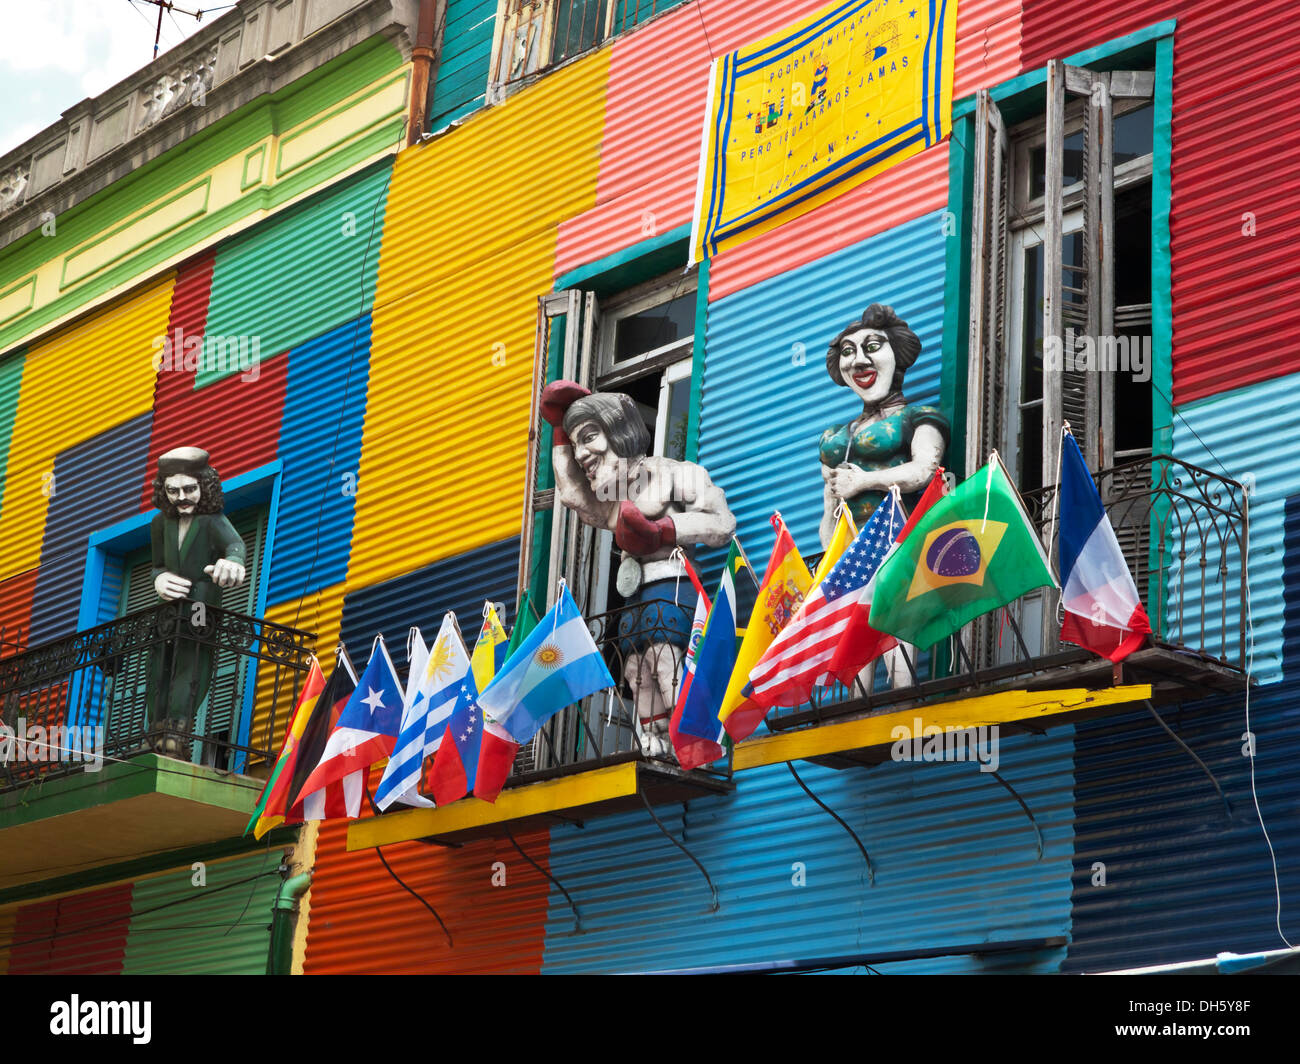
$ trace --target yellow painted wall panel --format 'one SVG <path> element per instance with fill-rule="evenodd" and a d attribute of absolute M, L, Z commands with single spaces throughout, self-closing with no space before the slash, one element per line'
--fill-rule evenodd
<path fill-rule="evenodd" d="M 333 652 L 338 641 L 345 585 L 337 584 L 304 597 L 268 606 L 264 612 L 266 621 L 314 632 L 317 637 L 314 649 L 327 678 L 333 667 Z M 254 749 L 268 748 L 277 753 L 292 714 L 292 701 L 283 700 L 272 720 L 274 669 L 268 668 L 259 669 L 250 734 L 249 746 Z M 269 734 L 274 723 L 274 734 Z"/>
<path fill-rule="evenodd" d="M 11 442 L 4 505 L 0 515 L 0 580 L 38 564 L 49 497 L 45 473 L 52 473 L 55 458 L 62 450 L 151 410 L 155 385 L 154 340 L 166 334 L 174 276 L 170 272 L 32 346 L 26 358 Z"/>
<path fill-rule="evenodd" d="M 551 289 L 558 225 L 594 205 L 608 63 L 608 49 L 558 72 L 432 143 L 399 154 L 390 188 L 372 326 L 372 355 L 348 583 L 350 592 L 519 533 L 537 298 Z"/>

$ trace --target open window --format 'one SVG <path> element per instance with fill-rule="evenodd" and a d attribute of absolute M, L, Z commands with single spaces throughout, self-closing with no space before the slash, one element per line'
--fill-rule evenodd
<path fill-rule="evenodd" d="M 599 300 L 595 293 L 571 290 L 552 293 L 540 299 L 531 433 L 535 446 L 528 463 L 524 533 L 518 588 L 531 590 L 535 603 L 552 605 L 558 580 L 563 576 L 584 615 L 591 616 L 624 604 L 610 577 L 617 568 L 617 551 L 611 531 L 591 529 L 564 507 L 556 507 L 550 471 L 549 439 L 536 407 L 546 379 L 574 379 L 594 391 L 618 391 L 631 396 L 653 440 L 653 454 L 686 460 L 698 279 L 695 269 L 684 275 L 679 271 Z"/>
<path fill-rule="evenodd" d="M 975 115 L 966 468 L 973 472 L 996 448 L 1023 493 L 1056 483 L 1061 427 L 1067 421 L 1093 471 L 1152 453 L 1152 249 L 1153 71 L 1146 70 L 1099 71 L 1054 61 L 1047 66 L 1045 104 L 1039 112 L 1009 128 L 987 89 L 977 94 Z M 1022 630 L 1040 637 L 1042 651 L 1054 644 L 1054 601 L 1029 595 L 1020 604 Z M 1132 513 L 1133 528 L 1115 528 L 1137 579 L 1146 569 L 1145 515 Z"/>
<path fill-rule="evenodd" d="M 610 37 L 626 31 L 653 16 L 681 4 L 685 0 L 501 0 L 490 78 L 489 99 L 506 87 L 594 48 Z"/>

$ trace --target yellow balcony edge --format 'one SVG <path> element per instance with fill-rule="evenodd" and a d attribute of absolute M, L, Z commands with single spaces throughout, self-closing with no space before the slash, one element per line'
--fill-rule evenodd
<path fill-rule="evenodd" d="M 472 797 L 436 809 L 417 809 L 358 821 L 348 827 L 347 850 L 354 851 L 432 836 L 439 836 L 636 795 L 637 791 L 637 766 L 634 761 L 562 778 L 505 790 L 494 804 Z"/>
<path fill-rule="evenodd" d="M 911 735 L 918 718 L 924 727 L 932 725 L 947 729 L 962 729 L 1048 717 L 1090 708 L 1149 699 L 1152 694 L 1151 685 L 1136 684 L 1091 691 L 1083 688 L 1036 691 L 1014 690 L 938 703 L 919 705 L 889 713 L 762 737 L 736 745 L 733 756 L 733 771 L 738 772 L 763 766 L 891 744 L 895 741 L 894 729 L 903 725 Z"/>

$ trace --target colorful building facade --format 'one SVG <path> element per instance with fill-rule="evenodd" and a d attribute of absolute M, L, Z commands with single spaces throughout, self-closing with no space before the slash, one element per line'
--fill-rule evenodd
<path fill-rule="evenodd" d="M 688 259 L 710 62 L 824 7 L 806 0 L 518 4 L 515 0 L 267 4 L 246 0 L 207 29 L 195 53 L 216 52 L 203 128 L 180 134 L 190 111 L 131 111 L 118 143 L 85 156 L 86 188 L 76 171 L 40 185 L 56 130 L 36 137 L 0 266 L 0 666 L 114 627 L 153 601 L 137 587 L 157 456 L 181 444 L 207 448 L 256 563 L 235 612 L 270 624 L 229 653 L 230 710 L 185 761 L 132 753 L 87 776 L 18 765 L 0 784 L 0 971 L 109 973 L 267 970 L 272 905 L 294 873 L 309 872 L 285 968 L 304 973 L 669 971 L 732 967 L 952 973 L 1106 971 L 1272 951 L 1300 932 L 1300 830 L 1295 826 L 1300 485 L 1278 443 L 1293 427 L 1295 275 L 1285 253 L 1291 201 L 1283 5 L 1257 7 L 1252 38 L 1226 38 L 1217 6 L 1195 0 L 1092 4 L 962 0 L 957 6 L 950 135 L 821 207 L 695 266 Z M 554 543 L 548 431 L 530 442 L 539 385 L 580 366 L 591 383 L 634 396 L 661 453 L 700 461 L 723 489 L 759 572 L 777 508 L 806 554 L 815 553 L 823 500 L 816 440 L 854 406 L 825 376 L 825 345 L 871 301 L 894 305 L 924 345 L 906 380 L 908 400 L 939 405 L 954 428 L 945 465 L 965 476 L 990 445 L 1003 452 L 1036 516 L 1047 517 L 1041 410 L 1074 410 L 1071 383 L 1042 370 L 1043 247 L 1058 237 L 1067 268 L 1096 246 L 1096 234 L 1113 238 L 1113 290 L 1099 313 L 1144 357 L 1080 404 L 1120 530 L 1159 638 L 1122 674 L 1037 638 L 1043 606 L 1017 605 L 1015 635 L 981 634 L 973 672 L 930 658 L 937 683 L 898 699 L 885 688 L 783 717 L 707 774 L 650 762 L 611 705 L 589 707 L 572 737 L 536 749 L 500 802 L 282 828 L 258 844 L 240 834 L 284 734 L 299 660 L 256 652 L 277 639 L 330 661 L 339 642 L 360 662 L 380 632 L 403 671 L 410 625 L 431 637 L 448 609 L 471 640 L 485 599 L 515 618 L 521 590 L 546 599 L 549 558 L 585 549 L 587 616 L 616 609 L 595 542 Z M 129 673 L 98 668 L 0 677 L 5 719 L 113 726 L 96 701 Z M 972 764 L 891 759 L 888 726 L 919 720 L 1000 726 L 997 773 Z M 1068 67 L 1104 84 L 1115 139 L 1105 166 L 1096 158 Z M 209 337 L 244 361 L 159 364 L 162 338 Z M 1109 224 L 1080 207 L 1092 169 L 1108 183 Z M 1053 216 L 1047 167 L 1056 159 L 1064 201 Z M 161 918 L 185 908 L 184 930 L 151 935 Z M 722 556 L 702 555 L 706 583 L 716 582 Z M 92 135 L 113 99 L 86 110 Z"/>

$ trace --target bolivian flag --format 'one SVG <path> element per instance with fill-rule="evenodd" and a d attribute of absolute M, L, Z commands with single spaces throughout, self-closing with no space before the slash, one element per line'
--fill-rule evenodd
<path fill-rule="evenodd" d="M 284 822 L 288 795 L 298 748 L 307 724 L 325 686 L 325 681 L 317 659 L 312 655 L 308 677 L 298 701 L 279 756 L 258 804 L 248 822 L 244 834 L 253 829 L 256 840 L 260 839 L 272 828 Z"/>
<path fill-rule="evenodd" d="M 922 648 L 930 647 L 977 617 L 1009 603 L 1038 586 L 1057 587 L 1039 538 L 1030 524 L 1022 502 L 996 453 L 988 464 L 939 501 L 925 515 L 877 572 L 869 623 L 874 628 Z"/>

